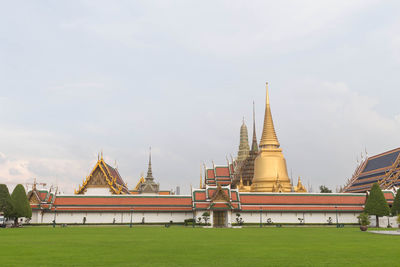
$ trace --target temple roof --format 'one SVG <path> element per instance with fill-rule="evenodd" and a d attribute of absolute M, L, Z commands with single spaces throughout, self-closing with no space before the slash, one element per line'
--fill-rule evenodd
<path fill-rule="evenodd" d="M 112 194 L 130 194 L 128 188 L 119 173 L 117 169 L 112 167 L 104 161 L 103 156 L 98 160 L 95 166 L 88 177 L 84 180 L 81 186 L 79 186 L 78 190 L 75 190 L 75 194 L 84 194 L 88 188 L 93 186 L 98 187 L 102 187 L 109 188 Z"/>
<path fill-rule="evenodd" d="M 365 192 L 369 190 L 374 182 L 383 183 L 390 172 L 396 174 L 400 159 L 400 148 L 395 149 L 391 150 L 368 158 L 359 165 L 356 170 L 353 176 L 345 187 L 343 191 L 346 192 Z M 395 180 L 389 185 L 394 186 L 400 186 L 400 181 Z M 390 189 L 389 187 L 381 186 L 382 189 Z"/>
<path fill-rule="evenodd" d="M 192 201 L 190 196 L 151 196 L 129 195 L 101 196 L 93 196 L 75 195 L 73 196 L 57 196 L 54 204 L 57 208 L 57 211 L 120 211 L 124 210 L 127 211 L 131 210 L 136 211 L 192 211 Z"/>

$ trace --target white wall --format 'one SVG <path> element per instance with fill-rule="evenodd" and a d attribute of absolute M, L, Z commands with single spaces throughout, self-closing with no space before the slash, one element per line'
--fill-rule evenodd
<path fill-rule="evenodd" d="M 131 212 L 62 212 L 58 211 L 56 215 L 56 223 L 82 223 L 85 216 L 86 218 L 86 223 L 104 223 L 111 224 L 115 217 L 115 223 L 130 223 Z M 288 212 L 262 212 L 262 222 L 266 224 L 269 217 L 273 223 L 299 223 L 298 218 L 304 218 L 306 224 L 311 223 L 316 223 L 327 224 L 330 216 L 332 224 L 336 224 L 336 212 L 316 212 L 312 213 L 308 212 L 304 213 Z M 183 223 L 185 219 L 193 219 L 193 212 L 133 212 L 131 220 L 135 223 L 141 223 L 144 216 L 146 223 L 165 223 L 170 221 Z M 235 212 L 228 211 L 227 218 L 228 227 L 231 223 L 236 223 L 236 214 L 239 213 L 245 223 L 260 223 L 260 212 Z M 54 212 L 45 212 L 42 216 L 40 211 L 33 211 L 31 223 L 51 223 L 54 219 Z M 358 223 L 357 217 L 360 213 L 343 213 L 337 212 L 338 223 Z M 387 217 L 380 219 L 380 225 L 386 227 L 387 225 Z M 195 211 L 195 218 L 202 217 L 203 211 Z M 396 218 L 392 216 L 391 223 L 393 227 L 397 227 Z M 375 224 L 374 218 L 371 218 L 371 227 Z M 213 223 L 212 214 L 210 211 L 210 223 Z"/>
<path fill-rule="evenodd" d="M 391 217 L 387 216 L 382 216 L 384 217 L 379 217 L 379 225 L 381 228 L 385 228 L 388 226 L 388 222 L 390 226 L 394 228 L 398 228 L 397 217 L 395 216 Z M 370 216 L 370 227 L 376 227 L 376 216 Z"/>
<path fill-rule="evenodd" d="M 108 195 L 106 196 L 112 195 L 109 188 L 103 188 L 89 187 L 85 193 L 85 195 L 88 195 L 101 196 Z"/>
<path fill-rule="evenodd" d="M 327 213 L 320 212 L 316 212 L 312 213 L 308 212 L 302 213 L 304 212 L 262 212 L 262 222 L 266 224 L 269 217 L 272 221 L 272 223 L 299 223 L 300 221 L 298 218 L 304 219 L 304 223 L 314 223 L 327 224 L 330 216 L 332 224 L 336 224 L 336 212 L 325 212 Z M 260 212 L 234 212 L 232 213 L 231 222 L 236 224 L 236 214 L 239 213 L 245 224 L 246 223 L 260 223 Z M 358 223 L 357 217 L 360 213 L 343 213 L 337 212 L 338 223 Z"/>
<path fill-rule="evenodd" d="M 129 223 L 131 219 L 131 212 L 62 212 L 58 211 L 56 214 L 56 222 L 69 224 L 76 223 L 83 223 L 83 218 L 86 217 L 86 223 L 105 223 L 109 224 L 113 223 L 114 218 L 116 223 Z M 184 222 L 184 220 L 192 218 L 192 212 L 132 212 L 132 223 L 141 223 L 144 216 L 145 220 L 145 223 L 165 223 L 170 221 L 177 222 Z M 31 223 L 50 223 L 54 220 L 55 216 L 54 212 L 46 212 L 41 215 L 39 211 L 33 211 Z"/>

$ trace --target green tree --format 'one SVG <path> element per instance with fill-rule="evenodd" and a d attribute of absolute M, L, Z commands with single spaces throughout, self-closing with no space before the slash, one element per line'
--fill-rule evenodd
<path fill-rule="evenodd" d="M 392 215 L 396 215 L 400 214 L 400 189 L 398 189 L 394 201 L 392 205 L 391 211 Z"/>
<path fill-rule="evenodd" d="M 13 214 L 14 209 L 10 194 L 9 193 L 8 187 L 4 184 L 0 184 L 0 211 L 3 212 L 4 216 L 4 217 L 9 218 L 14 217 Z"/>
<path fill-rule="evenodd" d="M 374 183 L 372 187 L 369 195 L 366 201 L 364 211 L 369 214 L 371 215 L 375 215 L 376 217 L 376 226 L 379 227 L 379 216 L 386 216 L 390 214 L 390 209 L 382 191 L 379 186 L 378 183 Z"/>
<path fill-rule="evenodd" d="M 332 193 L 332 190 L 331 190 L 327 187 L 323 185 L 322 185 L 318 188 L 320 189 L 320 193 Z"/>
<path fill-rule="evenodd" d="M 21 184 L 18 184 L 13 191 L 11 195 L 11 198 L 14 205 L 14 222 L 16 226 L 18 223 L 18 218 L 20 217 L 31 218 L 32 216 L 32 212 L 27 196 L 26 192 L 24 188 Z"/>

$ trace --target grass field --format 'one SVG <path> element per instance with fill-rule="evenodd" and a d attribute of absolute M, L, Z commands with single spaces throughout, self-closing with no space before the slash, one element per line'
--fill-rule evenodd
<path fill-rule="evenodd" d="M 297 266 L 353 266 L 357 265 L 372 266 L 390 266 L 400 265 L 399 253 L 400 249 L 400 236 L 379 235 L 361 231 L 357 228 L 261 228 L 223 229 L 208 229 L 173 226 L 169 228 L 159 227 L 136 227 L 130 228 L 126 227 L 72 227 L 62 228 L 40 227 L 29 227 L 17 229 L 0 229 L 0 266 L 134 266 L 264 266 L 268 265 Z"/>

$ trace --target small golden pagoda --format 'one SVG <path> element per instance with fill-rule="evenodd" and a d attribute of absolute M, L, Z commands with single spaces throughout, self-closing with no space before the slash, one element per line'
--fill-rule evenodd
<path fill-rule="evenodd" d="M 294 189 L 295 192 L 300 192 L 298 193 L 303 192 L 307 192 L 307 191 L 303 184 L 301 183 L 300 176 L 298 178 L 298 182 L 296 187 Z"/>
<path fill-rule="evenodd" d="M 255 160 L 253 181 L 251 187 L 252 192 L 292 192 L 292 186 L 287 172 L 286 161 L 283 155 L 274 127 L 270 106 L 268 91 L 268 83 L 266 83 L 266 105 L 263 129 L 261 141 L 259 146 L 260 150 L 258 155 Z"/>

